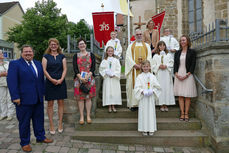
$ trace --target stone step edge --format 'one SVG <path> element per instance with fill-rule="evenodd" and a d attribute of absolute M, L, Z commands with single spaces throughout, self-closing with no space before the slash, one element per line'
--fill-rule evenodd
<path fill-rule="evenodd" d="M 136 118 L 97 118 L 93 119 L 93 124 L 122 124 L 120 123 L 125 124 L 134 123 L 138 123 L 138 119 Z M 179 119 L 177 118 L 156 118 L 157 123 L 180 123 L 184 122 L 184 124 L 197 123 L 202 123 L 196 118 L 191 118 L 189 122 L 179 121 Z"/>
<path fill-rule="evenodd" d="M 75 131 L 73 135 L 71 136 L 83 136 L 100 137 L 136 137 L 142 137 L 142 136 L 141 132 L 137 131 L 101 131 Z M 208 137 L 208 135 L 202 130 L 160 130 L 155 132 L 153 136 L 154 137 Z"/>

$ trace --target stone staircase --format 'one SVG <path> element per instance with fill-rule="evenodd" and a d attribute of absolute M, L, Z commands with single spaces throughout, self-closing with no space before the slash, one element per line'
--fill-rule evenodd
<path fill-rule="evenodd" d="M 152 136 L 144 136 L 139 132 L 137 130 L 137 120 L 138 112 L 132 112 L 127 109 L 126 90 L 125 83 L 126 85 L 126 80 L 121 78 L 122 99 L 123 101 L 122 105 L 117 107 L 117 113 L 108 113 L 108 107 L 102 107 L 102 92 L 100 92 L 100 98 L 97 102 L 97 107 L 95 117 L 92 124 L 79 125 L 78 123 L 75 124 L 75 128 L 76 132 L 72 137 L 75 139 L 96 142 L 112 143 L 123 144 L 140 144 L 158 146 L 164 146 L 191 147 L 195 146 L 198 147 L 202 147 L 208 145 L 208 135 L 203 132 L 201 122 L 195 118 L 194 110 L 192 108 L 190 111 L 190 122 L 179 121 L 178 117 L 180 115 L 178 106 L 169 107 L 169 112 L 160 112 L 158 107 L 157 109 L 156 107 L 157 125 L 158 131 Z"/>

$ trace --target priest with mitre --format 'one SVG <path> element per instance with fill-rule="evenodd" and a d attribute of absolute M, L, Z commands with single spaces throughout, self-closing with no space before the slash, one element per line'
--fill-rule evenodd
<path fill-rule="evenodd" d="M 134 93 L 134 89 L 136 78 L 140 73 L 141 71 L 141 62 L 147 59 L 147 60 L 151 61 L 151 57 L 152 58 L 150 46 L 142 40 L 143 36 L 142 37 L 142 32 L 140 29 L 136 29 L 135 32 L 135 36 L 136 40 L 131 44 L 128 47 L 126 52 L 125 67 L 125 74 L 127 82 L 126 85 L 127 103 L 127 107 L 131 109 L 131 111 L 133 111 L 137 110 L 138 106 L 138 102 L 135 97 Z"/>

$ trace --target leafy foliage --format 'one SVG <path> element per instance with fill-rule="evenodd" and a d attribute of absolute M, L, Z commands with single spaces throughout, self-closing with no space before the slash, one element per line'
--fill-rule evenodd
<path fill-rule="evenodd" d="M 29 44 L 32 45 L 35 51 L 35 59 L 41 60 L 44 52 L 48 46 L 48 40 L 51 38 L 56 38 L 59 40 L 61 48 L 66 48 L 67 44 L 67 34 L 74 35 L 78 37 L 79 35 L 90 34 L 90 31 L 85 21 L 81 19 L 78 24 L 73 23 L 67 21 L 67 16 L 61 13 L 61 9 L 57 8 L 57 4 L 52 0 L 43 0 L 35 2 L 35 7 L 28 9 L 26 13 L 24 14 L 22 24 L 16 26 L 12 28 L 8 31 L 8 41 L 14 42 L 18 43 L 19 47 L 25 44 Z"/>

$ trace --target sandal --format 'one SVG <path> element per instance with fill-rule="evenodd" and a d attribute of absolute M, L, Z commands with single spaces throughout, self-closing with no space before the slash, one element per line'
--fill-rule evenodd
<path fill-rule="evenodd" d="M 185 118 L 184 117 L 184 121 L 189 122 L 189 115 L 188 114 L 184 114 Z"/>
<path fill-rule="evenodd" d="M 179 119 L 180 121 L 184 121 L 185 119 L 185 114 L 181 114 L 180 118 Z M 183 116 L 183 117 L 182 118 L 182 116 Z"/>

